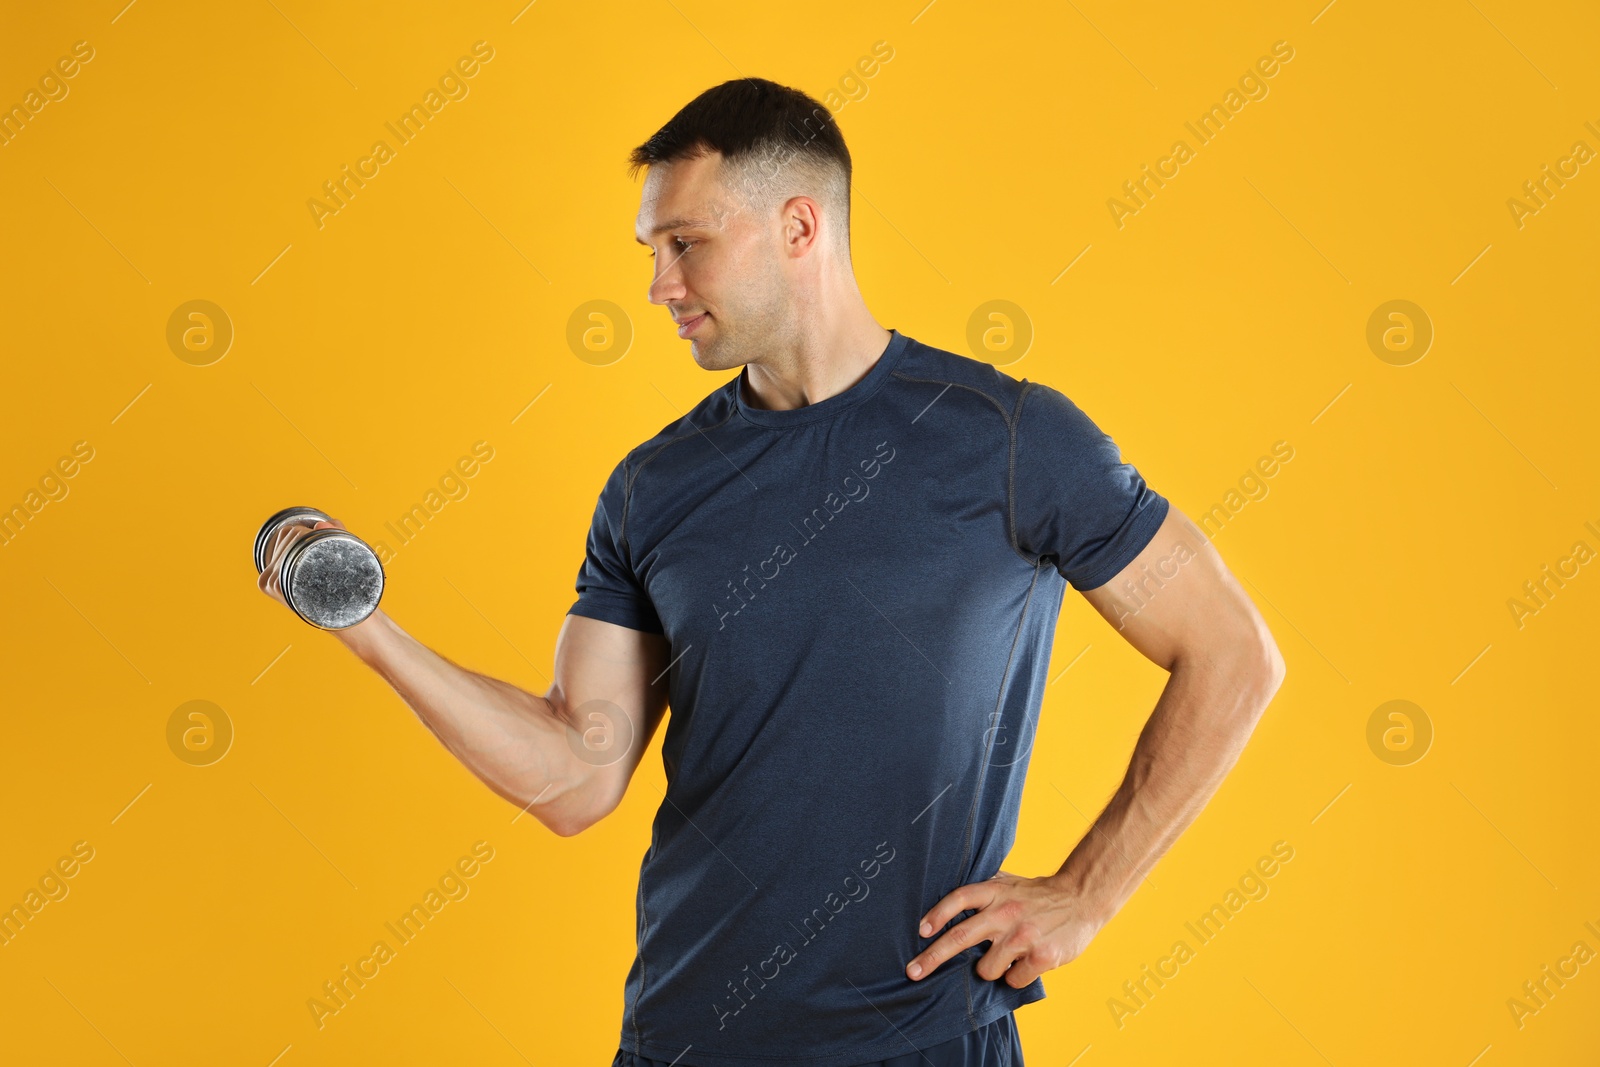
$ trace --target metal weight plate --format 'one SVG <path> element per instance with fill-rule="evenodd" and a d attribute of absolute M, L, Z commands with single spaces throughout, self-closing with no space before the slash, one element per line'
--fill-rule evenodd
<path fill-rule="evenodd" d="M 357 537 L 342 530 L 323 528 L 298 539 L 282 561 L 279 578 L 285 599 L 300 618 L 319 628 L 333 630 L 354 626 L 370 616 L 380 601 L 384 584 L 382 567 L 372 549 Z"/>

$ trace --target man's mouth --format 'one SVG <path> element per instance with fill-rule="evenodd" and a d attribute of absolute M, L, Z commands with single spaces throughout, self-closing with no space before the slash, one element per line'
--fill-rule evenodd
<path fill-rule="evenodd" d="M 693 317 L 687 319 L 681 320 L 677 331 L 680 338 L 687 337 L 697 328 L 706 316 L 707 313 L 702 313 Z"/>

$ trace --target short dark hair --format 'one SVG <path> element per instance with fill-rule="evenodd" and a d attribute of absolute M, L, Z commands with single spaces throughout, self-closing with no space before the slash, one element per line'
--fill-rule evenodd
<path fill-rule="evenodd" d="M 805 93 L 758 77 L 729 80 L 699 94 L 629 156 L 629 177 L 635 177 L 641 168 L 704 156 L 714 150 L 722 156 L 723 180 L 751 206 L 773 207 L 794 195 L 813 195 L 830 203 L 843 214 L 843 245 L 848 250 L 851 156 L 831 110 Z"/>

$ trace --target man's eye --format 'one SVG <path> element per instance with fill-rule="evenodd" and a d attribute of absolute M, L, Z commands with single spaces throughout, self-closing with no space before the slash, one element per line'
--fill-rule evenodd
<path fill-rule="evenodd" d="M 674 244 L 680 246 L 684 253 L 699 242 L 691 239 L 675 238 L 673 240 Z M 657 254 L 653 248 L 648 249 L 650 258 L 653 260 L 657 258 Z"/>

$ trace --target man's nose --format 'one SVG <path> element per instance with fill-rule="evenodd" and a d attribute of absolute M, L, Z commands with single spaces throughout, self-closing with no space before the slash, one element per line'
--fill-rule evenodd
<path fill-rule="evenodd" d="M 685 294 L 686 290 L 683 284 L 681 267 L 674 252 L 664 266 L 658 266 L 655 276 L 647 291 L 647 299 L 654 304 L 664 304 L 670 301 L 680 300 Z M 655 263 L 660 264 L 664 254 L 658 254 Z"/>

